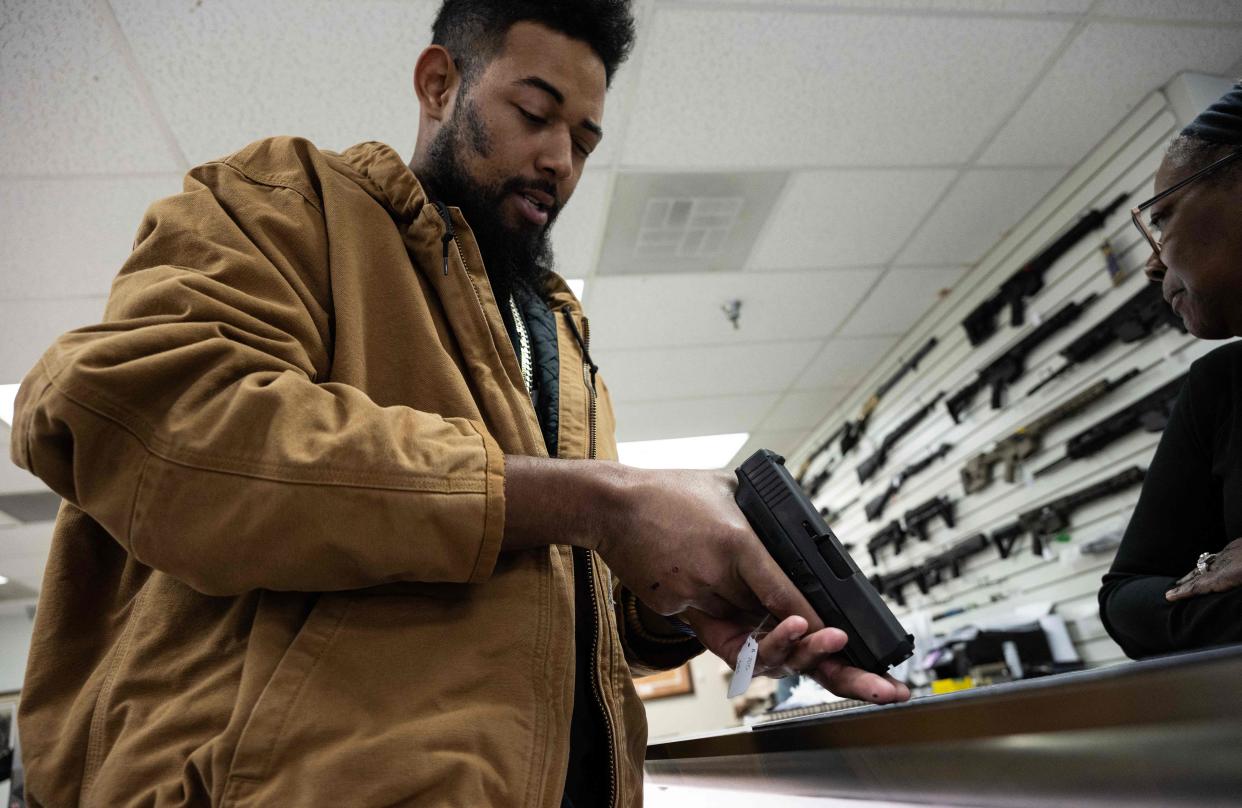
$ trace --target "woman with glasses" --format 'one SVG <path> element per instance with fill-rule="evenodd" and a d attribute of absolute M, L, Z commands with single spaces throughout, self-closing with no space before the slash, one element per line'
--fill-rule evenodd
<path fill-rule="evenodd" d="M 1242 342 L 1232 342 L 1210 353 L 1193 364 L 1153 460 L 1138 504 L 1100 592 L 1101 617 L 1109 633 L 1131 658 L 1242 641 Z M 1194 337 L 1215 340 L 1242 336 L 1242 85 L 1241 81 L 1186 128 L 1170 146 L 1156 175 L 1156 195 L 1132 211 L 1134 222 L 1153 251 L 1146 265 L 1149 279 L 1162 285 L 1164 296 Z"/>

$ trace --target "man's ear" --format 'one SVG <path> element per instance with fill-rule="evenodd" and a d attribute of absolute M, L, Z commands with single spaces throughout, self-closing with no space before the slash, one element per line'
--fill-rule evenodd
<path fill-rule="evenodd" d="M 460 75 L 450 54 L 442 45 L 430 45 L 420 54 L 415 67 L 413 79 L 415 91 L 424 114 L 438 121 L 443 121 L 451 115 L 453 103 L 460 80 Z"/>

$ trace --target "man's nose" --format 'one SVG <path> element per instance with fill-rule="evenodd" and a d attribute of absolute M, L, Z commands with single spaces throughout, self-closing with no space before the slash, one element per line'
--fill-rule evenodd
<path fill-rule="evenodd" d="M 558 133 L 547 139 L 537 161 L 537 169 L 557 182 L 570 178 L 572 171 L 572 152 L 573 146 L 572 137 L 567 131 Z"/>
<path fill-rule="evenodd" d="M 1167 269 L 1156 252 L 1152 252 L 1146 262 L 1144 269 L 1146 275 L 1149 281 L 1158 283 L 1163 281 Z"/>

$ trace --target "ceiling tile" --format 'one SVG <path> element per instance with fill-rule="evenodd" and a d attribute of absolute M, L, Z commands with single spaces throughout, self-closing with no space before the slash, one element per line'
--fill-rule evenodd
<path fill-rule="evenodd" d="M 964 161 L 1002 120 L 1016 96 L 1037 74 L 1049 54 L 1071 28 L 1068 22 L 1031 19 L 890 16 L 660 7 L 645 49 L 639 86 L 622 161 L 624 165 L 651 167 L 776 167 L 811 164 L 850 165 L 953 163 Z"/>
<path fill-rule="evenodd" d="M 597 276 L 592 282 L 590 313 L 594 343 L 603 349 L 614 349 L 711 344 L 726 346 L 758 340 L 824 338 L 835 332 L 881 274 L 878 268 L 759 273 L 746 272 L 645 276 Z M 732 300 L 741 300 L 739 327 L 735 329 L 721 308 Z"/>
<path fill-rule="evenodd" d="M 988 164 L 1007 163 L 1073 165 L 1083 158 L 1129 111 L 1140 103 L 1151 91 L 1166 84 L 1179 72 L 1190 70 L 1218 75 L 1236 61 L 1242 49 L 1242 29 L 1229 27 L 1166 26 L 1096 22 L 1085 28 L 987 149 L 980 162 Z"/>
<path fill-rule="evenodd" d="M 52 526 L 45 523 L 0 527 L 0 573 L 11 580 L 37 591 L 41 586 L 44 569 L 51 545 Z"/>
<path fill-rule="evenodd" d="M 769 226 L 753 252 L 749 266 L 758 269 L 776 268 L 781 269 L 880 265 L 888 263 L 958 173 L 941 169 L 917 169 L 913 170 L 838 170 L 803 172 L 793 176 L 781 201 L 775 206 Z"/>
<path fill-rule="evenodd" d="M 585 278 L 594 273 L 598 247 L 608 210 L 609 172 L 593 170 L 584 173 L 572 197 L 558 216 L 551 232 L 555 268 L 558 273 L 567 278 Z"/>
<path fill-rule="evenodd" d="M 160 132 L 158 122 L 148 113 L 140 89 L 99 12 L 103 3 L 71 0 L 64 2 L 5 2 L 0 9 L 0 117 L 0 174 L 55 174 L 177 171 L 181 168 Z"/>
<path fill-rule="evenodd" d="M 837 338 L 829 341 L 815 359 L 798 378 L 794 389 L 799 391 L 841 386 L 854 387 L 863 380 L 895 345 L 899 338 L 895 336 L 857 338 Z"/>
<path fill-rule="evenodd" d="M 913 266 L 956 263 L 974 264 L 1064 176 L 1065 168 L 1039 168 L 1035 169 L 984 169 L 967 171 L 923 225 L 898 258 L 896 263 Z"/>
<path fill-rule="evenodd" d="M 105 299 L 101 297 L 57 300 L 21 301 L 0 301 L 0 343 L 6 347 L 0 355 L 0 383 L 19 383 L 57 337 L 70 330 L 98 322 L 102 319 Z"/>
<path fill-rule="evenodd" d="M 1174 3 L 1167 0 L 1100 0 L 1092 10 L 1093 15 L 1116 15 L 1151 19 L 1188 20 L 1226 22 L 1242 22 L 1242 4 L 1235 0 L 1178 0 Z"/>
<path fill-rule="evenodd" d="M 323 149 L 340 150 L 362 141 L 380 140 L 407 154 L 415 142 L 419 107 L 412 86 L 413 67 L 420 49 L 431 41 L 430 26 L 439 3 L 432 0 L 352 0 L 346 3 L 323 0 L 276 0 L 260 3 L 238 0 L 169 3 L 165 0 L 110 0 L 122 28 L 162 110 L 189 160 L 194 164 L 236 151 L 251 141 L 280 133 L 306 136 Z"/>
<path fill-rule="evenodd" d="M 848 387 L 833 387 L 819 390 L 792 392 L 785 395 L 763 421 L 761 427 L 762 431 L 785 430 L 808 430 L 822 422 L 841 401 L 848 396 L 852 389 Z"/>
<path fill-rule="evenodd" d="M 618 441 L 651 440 L 755 431 L 756 426 L 777 401 L 779 394 L 767 394 L 651 401 L 615 401 Z"/>
<path fill-rule="evenodd" d="M 42 481 L 12 463 L 7 452 L 0 452 L 0 493 L 12 493 L 48 490 Z M 0 421 L 0 446 L 6 447 L 10 444 L 11 432 L 9 426 Z M 20 379 L 14 379 L 11 383 L 14 383 Z"/>
<path fill-rule="evenodd" d="M 6 246 L 0 254 L 0 300 L 93 296 L 106 296 L 114 277 L 129 254 L 146 208 L 154 201 L 181 191 L 181 175 L 170 174 L 161 176 L 125 178 L 83 177 L 36 180 L 0 180 L 0 242 Z"/>
<path fill-rule="evenodd" d="M 838 334 L 843 337 L 902 336 L 921 319 L 926 312 L 940 300 L 943 292 L 952 288 L 969 269 L 963 266 L 946 268 L 894 268 L 884 276 Z"/>
<path fill-rule="evenodd" d="M 620 401 L 646 401 L 675 398 L 730 396 L 784 391 L 794 382 L 822 344 L 820 340 L 808 341 L 771 342 L 726 346 L 705 346 L 627 350 L 598 350 L 597 361 L 610 390 Z"/>

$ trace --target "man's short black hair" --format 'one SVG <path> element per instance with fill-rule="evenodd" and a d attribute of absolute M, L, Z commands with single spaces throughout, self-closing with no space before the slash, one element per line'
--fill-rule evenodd
<path fill-rule="evenodd" d="M 635 26 L 629 0 L 444 0 L 433 26 L 433 44 L 445 47 L 452 56 L 467 87 L 501 49 L 508 30 L 516 23 L 526 21 L 538 23 L 587 44 L 603 62 L 609 87 L 616 70 L 627 58 L 635 40 Z"/>

